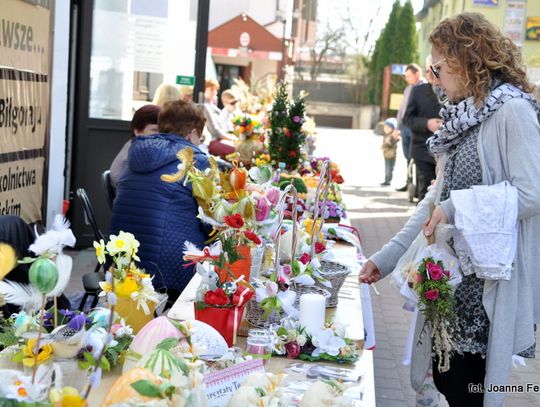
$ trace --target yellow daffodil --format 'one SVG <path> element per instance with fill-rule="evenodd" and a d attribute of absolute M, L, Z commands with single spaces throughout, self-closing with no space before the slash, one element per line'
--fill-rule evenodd
<path fill-rule="evenodd" d="M 115 292 L 118 296 L 123 297 L 130 297 L 132 293 L 139 291 L 140 288 L 135 277 L 133 276 L 127 276 L 123 282 L 117 282 L 115 285 Z"/>
<path fill-rule="evenodd" d="M 105 294 L 112 291 L 112 287 L 110 283 L 106 281 L 102 281 L 98 283 L 103 293 Z"/>
<path fill-rule="evenodd" d="M 30 367 L 34 366 L 35 358 L 33 351 L 36 341 L 36 339 L 29 339 L 24 347 L 23 346 L 22 352 L 24 357 L 22 363 L 26 366 Z M 38 365 L 48 360 L 52 356 L 53 350 L 52 346 L 49 344 L 45 344 L 40 347 L 37 359 L 37 363 Z"/>
<path fill-rule="evenodd" d="M 111 235 L 110 238 L 109 242 L 107 242 L 106 247 L 108 253 L 113 256 L 117 254 L 126 252 L 127 247 L 128 247 L 127 243 L 124 239 L 119 236 Z"/>
<path fill-rule="evenodd" d="M 65 387 L 61 390 L 54 388 L 50 391 L 49 395 L 49 399 L 54 407 L 84 407 L 88 405 L 85 399 L 79 394 L 78 390 L 72 387 Z"/>
<path fill-rule="evenodd" d="M 105 263 L 105 245 L 103 239 L 102 239 L 98 242 L 94 241 L 93 244 L 98 262 L 101 264 Z"/>

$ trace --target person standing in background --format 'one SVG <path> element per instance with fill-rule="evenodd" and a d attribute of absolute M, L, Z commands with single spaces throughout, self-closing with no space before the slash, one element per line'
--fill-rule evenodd
<path fill-rule="evenodd" d="M 393 176 L 393 170 L 394 170 L 397 153 L 397 145 L 400 139 L 399 132 L 397 128 L 397 122 L 395 118 L 387 118 L 384 123 L 384 131 L 383 142 L 381 146 L 385 163 L 385 181 L 379 185 L 384 186 L 390 186 Z"/>
<path fill-rule="evenodd" d="M 408 84 L 403 93 L 403 97 L 396 117 L 402 142 L 403 153 L 408 165 L 410 157 L 410 148 L 411 130 L 402 122 L 406 111 L 411 91 L 413 87 L 419 84 L 425 83 L 420 66 L 416 64 L 412 63 L 407 65 L 405 70 L 404 77 L 407 83 Z M 407 179 L 403 187 L 396 189 L 397 191 L 402 192 L 407 191 L 408 181 Z"/>
<path fill-rule="evenodd" d="M 437 97 L 432 89 L 433 75 L 428 69 L 426 72 L 426 77 L 429 83 L 421 83 L 413 87 L 410 93 L 407 107 L 403 120 L 404 125 L 411 131 L 411 138 L 409 152 L 410 159 L 413 159 L 416 166 L 416 185 L 418 200 L 420 201 L 424 198 L 431 183 L 436 177 L 435 165 L 436 165 L 434 157 L 428 150 L 426 142 L 441 125 L 442 121 L 439 115 L 440 107 Z M 431 65 L 431 58 L 428 58 L 427 66 Z"/>
<path fill-rule="evenodd" d="M 224 107 L 221 111 L 220 115 L 220 119 L 222 126 L 227 132 L 232 133 L 234 129 L 232 121 L 234 117 L 243 114 L 238 105 L 239 100 L 235 93 L 229 89 L 222 91 L 221 100 Z"/>

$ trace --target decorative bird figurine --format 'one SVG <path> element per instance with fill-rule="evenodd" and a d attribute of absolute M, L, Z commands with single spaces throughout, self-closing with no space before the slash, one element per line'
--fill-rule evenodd
<path fill-rule="evenodd" d="M 85 324 L 86 322 L 86 316 L 82 315 L 76 315 L 68 324 L 59 326 L 53 330 L 45 342 L 51 344 L 55 356 L 62 358 L 72 358 L 76 356 L 79 351 L 84 345 L 86 334 Z"/>

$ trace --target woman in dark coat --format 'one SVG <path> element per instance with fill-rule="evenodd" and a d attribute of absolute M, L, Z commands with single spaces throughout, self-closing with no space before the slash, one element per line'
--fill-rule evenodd
<path fill-rule="evenodd" d="M 161 175 L 176 172 L 179 161 L 176 155 L 178 151 L 187 147 L 192 149 L 197 168 L 204 170 L 209 166 L 207 156 L 198 147 L 205 121 L 202 109 L 191 102 L 180 101 L 166 103 L 159 115 L 159 134 L 151 136 L 142 136 L 134 138 L 128 156 L 129 167 L 118 183 L 116 197 L 114 203 L 110 230 L 113 235 L 123 231 L 133 233 L 140 244 L 138 255 L 141 261 L 139 266 L 154 276 L 153 282 L 155 289 L 166 289 L 170 305 L 174 302 L 193 276 L 193 266 L 184 267 L 183 254 L 183 245 L 186 240 L 202 247 L 207 237 L 207 230 L 197 217 L 198 205 L 193 197 L 190 185 L 185 186 L 181 183 L 167 183 L 159 179 Z"/>

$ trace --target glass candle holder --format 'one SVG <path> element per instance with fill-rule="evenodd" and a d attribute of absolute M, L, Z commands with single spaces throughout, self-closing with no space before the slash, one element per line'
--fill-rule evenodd
<path fill-rule="evenodd" d="M 251 356 L 255 358 L 259 358 L 265 360 L 269 360 L 272 354 L 273 336 L 269 332 L 263 329 L 250 329 L 248 333 L 248 337 L 246 341 L 246 354 Z"/>

